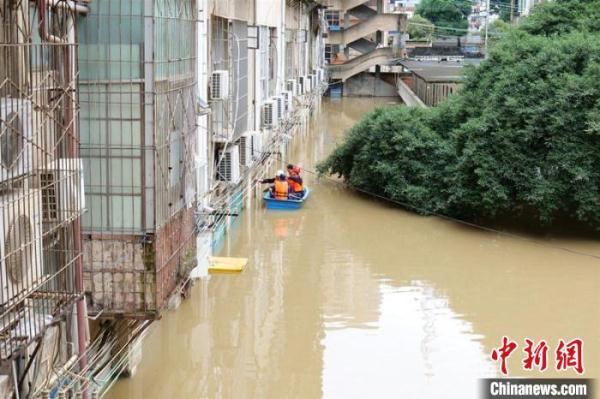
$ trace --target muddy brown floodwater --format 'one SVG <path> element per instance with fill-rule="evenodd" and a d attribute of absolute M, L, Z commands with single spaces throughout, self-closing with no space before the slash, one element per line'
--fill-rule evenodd
<path fill-rule="evenodd" d="M 306 172 L 305 177 L 313 191 L 304 209 L 294 213 L 268 212 L 257 202 L 243 213 L 242 219 L 227 239 L 222 255 L 249 257 L 249 267 L 240 275 L 214 275 L 208 283 L 197 283 L 190 297 L 174 312 L 168 312 L 151 330 L 143 344 L 143 360 L 135 377 L 119 381 L 109 395 L 113 398 L 411 398 L 478 398 L 478 378 L 499 375 L 499 366 L 490 359 L 492 349 L 499 346 L 503 335 L 520 344 L 508 363 L 511 376 L 576 377 L 574 371 L 554 372 L 554 350 L 559 339 L 583 338 L 585 377 L 600 378 L 600 260 L 571 253 L 429 217 L 422 217 L 357 195 L 329 181 L 318 181 Z M 344 131 L 372 107 L 394 101 L 389 99 L 324 99 L 313 119 L 308 136 L 294 141 L 289 158 L 312 170 L 343 137 Z M 523 341 L 526 337 L 549 342 L 549 370 L 543 373 L 522 371 Z M 584 252 L 600 254 L 600 243 L 591 238 L 545 238 L 546 242 Z"/>

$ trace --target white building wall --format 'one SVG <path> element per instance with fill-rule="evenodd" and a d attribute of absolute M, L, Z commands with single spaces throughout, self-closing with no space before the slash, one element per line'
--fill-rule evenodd
<path fill-rule="evenodd" d="M 236 19 L 240 20 L 251 21 L 253 17 L 253 10 L 254 6 L 252 0 L 207 0 L 207 7 L 209 14 L 229 19 Z"/>
<path fill-rule="evenodd" d="M 286 0 L 200 0 L 202 10 L 198 27 L 198 53 L 199 96 L 209 103 L 208 90 L 210 83 L 210 76 L 214 63 L 211 57 L 214 52 L 211 46 L 215 41 L 210 39 L 215 28 L 210 25 L 216 21 L 215 17 L 223 18 L 229 21 L 244 21 L 250 26 L 256 26 L 260 31 L 260 46 L 257 50 L 249 46 L 248 51 L 247 87 L 248 99 L 246 107 L 248 118 L 248 132 L 261 132 L 263 145 L 269 141 L 273 131 L 261 130 L 262 104 L 273 95 L 280 94 L 285 88 L 286 79 L 309 74 L 318 65 L 322 64 L 323 38 L 313 37 L 309 28 L 310 20 L 307 7 L 287 6 Z M 216 149 L 226 144 L 213 142 L 211 132 L 214 128 L 214 116 L 198 116 L 198 134 L 206 144 L 204 148 L 199 148 L 199 165 L 206 165 L 206 176 L 198 174 L 198 180 L 204 182 L 208 178 L 206 185 L 201 187 L 214 188 L 203 198 L 211 198 L 204 205 L 218 204 L 221 209 L 230 198 L 230 193 L 241 191 L 234 187 L 230 187 L 215 180 Z M 198 256 L 209 256 L 200 248 L 215 243 L 220 234 L 215 233 L 214 240 L 198 238 Z M 276 33 L 276 53 L 270 52 L 271 33 L 274 29 Z M 298 40 L 298 30 L 305 30 L 307 41 L 300 44 Z M 293 33 L 294 40 L 288 42 L 286 38 L 286 29 Z M 269 63 L 270 55 L 276 55 L 276 63 Z M 252 172 L 246 169 L 239 172 L 252 177 Z M 202 268 L 199 274 L 204 275 L 207 271 Z M 286 52 L 287 45 L 293 48 Z M 248 180 L 239 184 L 250 184 Z M 237 144 L 228 141 L 227 145 Z M 234 92 L 234 88 L 230 88 L 230 93 Z"/>
<path fill-rule="evenodd" d="M 198 87 L 198 107 L 201 112 L 201 107 L 208 104 L 209 66 L 208 60 L 209 42 L 209 24 L 210 18 L 208 10 L 208 0 L 198 0 L 198 19 L 196 35 L 197 35 L 197 65 Z M 203 208 L 207 204 L 207 193 L 209 186 L 209 175 L 211 172 L 208 161 L 210 159 L 209 152 L 208 115 L 199 114 L 197 118 L 197 136 L 198 134 L 196 159 L 197 165 L 197 201 L 199 213 Z M 197 267 L 192 272 L 192 276 L 198 278 L 204 278 L 208 276 L 208 258 L 211 254 L 211 239 L 209 231 L 198 234 L 196 244 Z"/>
<path fill-rule="evenodd" d="M 258 25 L 262 25 L 271 27 L 280 28 L 281 24 L 282 13 L 285 9 L 285 0 L 256 0 L 258 13 L 256 22 Z"/>

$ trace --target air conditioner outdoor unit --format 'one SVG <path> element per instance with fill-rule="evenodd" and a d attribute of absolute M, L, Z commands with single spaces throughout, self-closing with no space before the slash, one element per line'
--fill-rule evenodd
<path fill-rule="evenodd" d="M 316 89 L 318 85 L 317 79 L 315 74 L 309 74 L 308 77 L 311 83 L 311 86 L 312 90 Z"/>
<path fill-rule="evenodd" d="M 253 162 L 252 151 L 252 142 L 251 133 L 248 132 L 243 134 L 240 138 L 239 144 L 240 156 L 240 164 L 244 166 L 251 166 Z"/>
<path fill-rule="evenodd" d="M 4 304 L 18 296 L 24 296 L 32 290 L 35 282 L 43 277 L 42 250 L 42 232 L 41 195 L 39 190 L 28 190 L 17 194 L 6 194 L 0 197 L 0 262 L 1 272 L 0 279 L 2 286 L 0 293 L 0 304 Z"/>
<path fill-rule="evenodd" d="M 299 78 L 298 76 L 298 83 L 297 87 L 298 87 L 297 91 L 298 95 L 302 95 L 306 93 L 306 87 L 305 80 L 304 76 L 300 76 Z"/>
<path fill-rule="evenodd" d="M 292 92 L 293 95 L 297 95 L 298 91 L 297 82 L 295 79 L 289 79 L 286 84 L 286 87 L 287 91 Z"/>
<path fill-rule="evenodd" d="M 254 160 L 261 160 L 263 156 L 263 146 L 262 133 L 260 132 L 253 132 L 251 135 L 251 145 L 252 151 L 251 149 L 253 161 Z"/>
<path fill-rule="evenodd" d="M 283 91 L 282 94 L 284 101 L 286 113 L 288 113 L 292 111 L 293 105 L 293 95 L 291 91 Z"/>
<path fill-rule="evenodd" d="M 277 118 L 278 120 L 282 120 L 286 113 L 285 101 L 282 95 L 279 96 L 275 96 L 274 95 L 273 100 L 276 104 L 277 112 Z"/>
<path fill-rule="evenodd" d="M 262 127 L 266 129 L 272 128 L 272 127 L 276 126 L 277 120 L 277 104 L 273 101 L 264 101 L 262 108 Z"/>
<path fill-rule="evenodd" d="M 304 77 L 303 75 L 304 85 L 304 92 L 306 93 L 310 93 L 312 90 L 312 86 L 311 84 L 312 82 L 309 75 L 305 75 Z"/>
<path fill-rule="evenodd" d="M 62 158 L 54 161 L 48 164 L 45 169 L 39 172 L 41 192 L 42 194 L 42 214 L 44 222 L 62 222 L 74 219 L 82 213 L 85 208 L 85 202 L 83 172 L 83 160 L 74 158 Z"/>
<path fill-rule="evenodd" d="M 318 68 L 319 81 L 324 82 L 325 80 L 325 70 L 322 68 Z"/>
<path fill-rule="evenodd" d="M 33 127 L 31 103 L 26 100 L 11 98 L 0 98 L 0 183 L 30 173 L 32 166 L 32 152 L 31 143 L 33 139 Z"/>
<path fill-rule="evenodd" d="M 218 153 L 217 164 L 217 176 L 218 180 L 224 181 L 236 184 L 240 179 L 240 152 L 238 145 L 230 145 L 232 146 L 227 146 L 225 150 L 220 150 Z"/>
<path fill-rule="evenodd" d="M 229 98 L 229 71 L 225 70 L 217 70 L 212 73 L 211 84 L 211 99 L 216 100 L 223 100 Z"/>

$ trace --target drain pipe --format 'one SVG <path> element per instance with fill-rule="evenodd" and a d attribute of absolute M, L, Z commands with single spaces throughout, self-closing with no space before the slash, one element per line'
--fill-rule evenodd
<path fill-rule="evenodd" d="M 77 81 L 76 67 L 77 63 L 76 56 L 76 21 L 72 13 L 70 13 L 67 20 L 69 24 L 68 43 L 69 41 L 66 57 L 69 61 L 65 63 L 66 76 L 69 76 L 69 81 L 72 86 L 68 89 L 72 92 L 72 98 L 68 101 L 67 112 L 67 120 L 72 122 L 69 128 L 70 132 L 69 154 L 75 159 L 79 159 L 79 134 L 77 120 L 75 113 L 77 101 L 76 79 Z M 88 362 L 86 353 L 87 349 L 87 335 L 88 331 L 87 312 L 84 294 L 77 303 L 77 323 L 78 339 L 79 361 L 79 369 L 82 371 L 87 369 Z M 84 290 L 83 273 L 83 265 L 81 235 L 81 216 L 79 215 L 73 222 L 74 251 L 77 255 L 75 262 L 76 288 L 78 293 L 83 294 Z M 82 380 L 82 395 L 83 399 L 88 399 L 88 388 L 87 379 Z"/>
<path fill-rule="evenodd" d="M 38 26 L 39 34 L 42 40 L 51 43 L 60 43 L 64 44 L 68 42 L 54 35 L 48 33 L 46 21 L 46 14 L 48 7 L 47 0 L 37 0 L 38 16 L 39 25 Z"/>

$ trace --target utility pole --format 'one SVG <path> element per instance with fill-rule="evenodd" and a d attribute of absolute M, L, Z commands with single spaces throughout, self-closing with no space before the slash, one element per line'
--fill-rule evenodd
<path fill-rule="evenodd" d="M 514 14 L 515 4 L 515 0 L 511 0 L 510 13 L 510 23 L 513 24 L 514 24 Z"/>
<path fill-rule="evenodd" d="M 488 28 L 489 22 L 490 4 L 490 0 L 486 0 L 486 9 L 485 28 L 485 58 L 489 57 L 488 56 Z"/>

